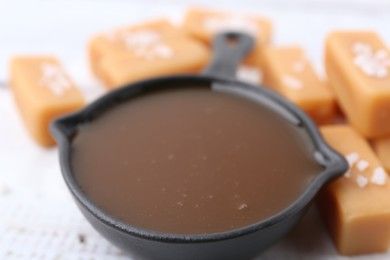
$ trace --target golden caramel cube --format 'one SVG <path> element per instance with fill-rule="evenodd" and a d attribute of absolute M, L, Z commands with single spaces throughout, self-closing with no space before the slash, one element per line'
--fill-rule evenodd
<path fill-rule="evenodd" d="M 159 20 L 148 23 L 137 25 L 132 27 L 120 29 L 107 34 L 100 35 L 94 38 L 90 43 L 89 49 L 91 66 L 94 72 L 110 89 L 128 83 L 146 78 L 171 74 L 198 72 L 207 64 L 210 58 L 210 51 L 202 44 L 186 36 L 179 30 L 165 20 Z"/>
<path fill-rule="evenodd" d="M 390 133 L 390 55 L 389 51 L 377 34 L 373 32 L 334 32 L 329 34 L 326 41 L 325 58 L 325 65 L 331 87 L 332 87 L 342 109 L 349 121 L 360 133 L 369 138 L 379 137 Z"/>
<path fill-rule="evenodd" d="M 11 86 L 14 97 L 25 125 L 28 131 L 38 144 L 45 146 L 53 146 L 55 143 L 49 131 L 49 123 L 56 117 L 76 110 L 80 108 L 84 105 L 84 100 L 79 90 L 66 74 L 56 58 L 49 56 L 20 56 L 12 59 L 10 63 L 10 72 Z"/>
<path fill-rule="evenodd" d="M 302 49 L 298 47 L 266 47 L 263 52 L 263 84 L 271 88 L 297 105 L 307 113 L 316 123 L 324 123 L 328 122 L 335 116 L 336 104 L 334 96 L 330 88 L 328 87 L 326 82 L 320 80 L 314 71 L 312 66 L 306 57 Z"/>
<path fill-rule="evenodd" d="M 319 194 L 318 206 L 334 242 L 339 252 L 344 255 L 353 255 L 387 251 L 390 239 L 390 181 L 387 174 L 366 140 L 355 130 L 351 126 L 345 125 L 340 125 L 336 126 L 327 126 L 321 127 L 321 132 L 328 143 L 337 151 L 346 157 L 350 167 L 344 176 L 327 185 Z"/>
<path fill-rule="evenodd" d="M 100 61 L 103 57 L 108 55 L 126 53 L 131 52 L 127 45 L 127 36 L 133 32 L 142 31 L 143 35 L 138 33 L 138 38 L 146 38 L 138 40 L 141 41 L 147 42 L 149 37 L 156 37 L 156 33 L 160 34 L 170 33 L 177 30 L 172 25 L 168 20 L 164 19 L 159 19 L 148 22 L 137 24 L 133 26 L 128 27 L 124 27 L 102 33 L 96 36 L 90 40 L 88 47 L 89 56 L 89 60 L 92 70 L 96 74 L 98 74 L 98 65 Z"/>
<path fill-rule="evenodd" d="M 246 60 L 246 63 L 253 66 L 259 66 L 259 58 L 261 54 L 261 48 L 269 43 L 271 38 L 272 26 L 270 20 L 258 16 L 238 14 L 220 11 L 197 8 L 192 8 L 187 10 L 182 27 L 187 34 L 200 40 L 209 45 L 211 45 L 214 36 L 218 33 L 228 31 L 237 31 L 247 33 L 254 37 L 257 41 L 253 51 Z"/>
<path fill-rule="evenodd" d="M 174 74 L 199 72 L 208 62 L 210 58 L 210 52 L 202 45 L 186 37 L 177 34 L 176 37 L 167 38 L 165 41 L 166 46 L 169 46 L 169 51 L 156 52 L 156 54 L 150 54 L 150 58 L 139 56 L 134 53 L 130 53 L 118 55 L 112 55 L 103 59 L 100 64 L 99 69 L 99 74 L 104 83 L 110 88 L 118 87 L 124 84 L 152 77 Z"/>

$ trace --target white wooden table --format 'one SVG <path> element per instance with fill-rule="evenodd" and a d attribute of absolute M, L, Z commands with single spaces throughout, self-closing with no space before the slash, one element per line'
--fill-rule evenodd
<path fill-rule="evenodd" d="M 15 107 L 8 85 L 8 61 L 11 56 L 17 54 L 54 54 L 62 60 L 71 75 L 82 89 L 88 100 L 93 100 L 104 92 L 102 86 L 92 77 L 87 66 L 86 49 L 87 40 L 96 32 L 156 17 L 167 16 L 178 22 L 187 6 L 194 2 L 177 0 L 169 1 L 158 0 L 136 1 L 71 0 L 41 1 L 0 0 L 0 259 L 129 259 L 112 246 L 93 230 L 77 210 L 62 180 L 58 164 L 56 148 L 42 149 L 35 144 L 27 134 Z M 238 1 L 213 1 L 212 7 L 243 11 L 262 14 L 272 19 L 275 27 L 273 42 L 278 45 L 298 44 L 304 47 L 319 73 L 322 73 L 322 54 L 324 38 L 329 31 L 336 29 L 371 29 L 377 31 L 390 46 L 390 2 L 385 0 L 345 0 L 341 1 L 331 0 L 284 0 L 268 1 L 244 0 Z M 311 209 L 307 215 L 291 234 L 263 254 L 259 259 L 357 259 L 374 259 L 381 260 L 390 259 L 390 253 L 356 257 L 351 258 L 338 256 L 315 210 Z M 196 3 L 210 6 L 209 1 L 203 0 Z"/>

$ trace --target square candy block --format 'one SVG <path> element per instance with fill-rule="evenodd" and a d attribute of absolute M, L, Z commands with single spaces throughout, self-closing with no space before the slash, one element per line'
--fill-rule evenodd
<path fill-rule="evenodd" d="M 92 69 L 99 78 L 110 88 L 118 87 L 124 84 L 152 77 L 173 74 L 198 72 L 206 65 L 210 58 L 210 52 L 206 46 L 199 42 L 185 35 L 179 30 L 165 20 L 156 21 L 114 31 L 109 34 L 99 35 L 91 41 L 89 50 Z"/>
<path fill-rule="evenodd" d="M 164 34 L 168 32 L 177 31 L 169 21 L 165 19 L 159 19 L 143 23 L 137 24 L 133 26 L 123 27 L 108 31 L 97 35 L 90 40 L 88 45 L 89 59 L 92 70 L 96 75 L 97 69 L 99 63 L 104 56 L 108 56 L 114 54 L 118 54 L 131 52 L 132 45 L 136 44 L 134 41 L 138 41 L 138 45 L 146 44 L 156 38 L 160 37 L 160 34 Z M 142 32 L 137 34 L 135 39 L 130 35 L 135 32 Z"/>
<path fill-rule="evenodd" d="M 64 71 L 58 60 L 51 56 L 19 56 L 13 58 L 10 63 L 10 74 L 11 86 L 14 97 L 25 125 L 28 131 L 38 144 L 48 147 L 56 144 L 49 131 L 49 124 L 54 118 L 74 111 L 84 106 L 84 98 L 79 90 Z"/>
<path fill-rule="evenodd" d="M 256 43 L 252 52 L 250 53 L 245 62 L 249 65 L 256 66 L 261 66 L 259 58 L 261 55 L 261 51 L 262 47 L 269 44 L 271 38 L 272 26 L 271 22 L 265 18 L 257 16 L 234 13 L 197 8 L 192 8 L 187 11 L 182 26 L 183 29 L 187 34 L 204 42 L 210 46 L 212 42 L 214 35 L 221 32 L 230 31 L 237 31 L 247 33 L 251 35 L 256 39 Z"/>
<path fill-rule="evenodd" d="M 317 123 L 326 123 L 331 121 L 335 115 L 336 109 L 336 102 L 333 94 L 327 83 L 319 79 L 309 61 L 305 56 L 304 51 L 299 47 L 266 47 L 263 52 L 263 84 L 273 89 L 297 105 L 302 109 Z"/>
<path fill-rule="evenodd" d="M 379 137 L 390 134 L 390 51 L 376 33 L 367 31 L 344 31 L 342 32 L 333 32 L 329 34 L 326 40 L 325 55 L 325 66 L 330 85 L 333 89 L 340 106 L 349 121 L 360 133 L 369 138 Z"/>
<path fill-rule="evenodd" d="M 318 197 L 318 205 L 323 219 L 340 254 L 347 255 L 353 255 L 380 252 L 384 252 L 388 250 L 390 239 L 390 180 L 386 172 L 375 154 L 363 136 L 350 126 L 346 125 L 340 125 L 336 126 L 325 126 L 320 129 L 326 141 L 337 151 L 346 157 L 350 167 L 344 176 L 330 183 L 322 189 Z"/>

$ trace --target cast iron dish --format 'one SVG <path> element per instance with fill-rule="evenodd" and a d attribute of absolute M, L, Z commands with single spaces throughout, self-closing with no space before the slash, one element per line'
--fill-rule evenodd
<path fill-rule="evenodd" d="M 52 132 L 59 144 L 61 169 L 66 183 L 76 202 L 82 212 L 88 220 L 101 234 L 118 247 L 136 257 L 146 259 L 251 259 L 283 237 L 299 220 L 314 197 L 322 186 L 328 182 L 342 175 L 347 169 L 347 164 L 343 157 L 330 148 L 323 140 L 314 124 L 299 108 L 283 98 L 265 88 L 241 82 L 234 79 L 236 69 L 244 55 L 250 50 L 253 44 L 252 38 L 243 34 L 235 33 L 226 33 L 217 36 L 214 42 L 215 56 L 211 63 L 202 75 L 183 75 L 158 78 L 127 85 L 104 96 L 82 110 L 72 115 L 63 117 L 52 124 Z M 169 86 L 205 86 L 216 86 L 252 99 L 254 98 L 267 103 L 282 113 L 286 115 L 286 120 L 290 120 L 306 129 L 317 151 L 316 156 L 318 163 L 324 166 L 324 170 L 316 177 L 297 200 L 278 214 L 254 224 L 230 231 L 200 235 L 184 235 L 154 232 L 136 227 L 129 223 L 125 223 L 110 215 L 93 203 L 82 191 L 77 183 L 71 168 L 72 148 L 71 141 L 77 130 L 78 125 L 89 122 L 108 109 L 139 94 Z"/>

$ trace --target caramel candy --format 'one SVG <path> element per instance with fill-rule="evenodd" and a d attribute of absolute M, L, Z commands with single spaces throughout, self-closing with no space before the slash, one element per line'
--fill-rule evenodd
<path fill-rule="evenodd" d="M 257 39 L 256 45 L 254 49 L 247 59 L 246 63 L 253 66 L 259 66 L 259 58 L 261 54 L 261 48 L 269 43 L 271 38 L 272 25 L 269 20 L 262 17 L 238 14 L 235 14 L 227 12 L 203 9 L 199 8 L 191 8 L 186 13 L 183 24 L 183 30 L 190 35 L 210 45 L 215 34 L 226 31 L 237 31 L 247 33 L 251 35 Z"/>
<path fill-rule="evenodd" d="M 149 38 L 155 37 L 157 33 L 163 33 L 169 31 L 175 30 L 171 23 L 167 20 L 163 19 L 159 19 L 148 22 L 140 24 L 135 25 L 130 27 L 124 27 L 120 28 L 100 34 L 94 37 L 89 43 L 88 49 L 89 53 L 89 59 L 92 70 L 95 74 L 98 74 L 98 66 L 100 62 L 103 57 L 111 54 L 120 53 L 118 54 L 129 52 L 129 49 L 127 45 L 127 40 L 128 34 L 142 30 L 143 34 L 137 34 L 141 46 L 141 41 L 147 42 Z M 133 41 L 130 38 L 129 41 Z"/>
<path fill-rule="evenodd" d="M 316 74 L 301 48 L 297 47 L 267 47 L 263 53 L 263 69 L 264 75 L 263 80 L 263 84 L 270 87 L 296 104 L 312 117 L 318 123 L 325 123 L 329 121 L 335 116 L 336 104 L 334 96 L 332 92 L 325 82 L 320 80 Z"/>
<path fill-rule="evenodd" d="M 150 77 L 172 74 L 196 72 L 202 69 L 210 59 L 210 51 L 202 44 L 186 36 L 179 30 L 165 20 L 159 20 L 149 23 L 138 25 L 132 27 L 119 29 L 108 34 L 103 34 L 96 37 L 90 42 L 89 49 L 89 53 L 92 70 L 109 88 L 117 87 L 124 84 Z"/>
<path fill-rule="evenodd" d="M 387 251 L 390 239 L 390 185 L 389 178 L 378 159 L 365 139 L 358 132 L 348 125 L 339 125 L 337 126 L 327 126 L 321 127 L 321 131 L 326 141 L 336 150 L 345 156 L 350 166 L 348 172 L 342 177 L 329 184 L 320 192 L 318 204 L 319 208 L 335 244 L 339 252 L 344 255 L 352 255 Z"/>
<path fill-rule="evenodd" d="M 327 37 L 325 55 L 325 64 L 330 84 L 333 88 L 340 105 L 343 111 L 351 124 L 363 135 L 370 138 L 383 136 L 390 133 L 390 52 L 375 32 L 333 32 Z"/>
<path fill-rule="evenodd" d="M 71 112 L 80 108 L 84 105 L 84 100 L 79 90 L 65 73 L 59 62 L 54 57 L 48 56 L 21 56 L 12 58 L 10 65 L 10 73 L 11 85 L 15 100 L 27 129 L 36 142 L 43 146 L 51 146 L 55 144 L 49 131 L 49 123 L 56 117 Z"/>
<path fill-rule="evenodd" d="M 387 137 L 377 138 L 373 140 L 372 141 L 373 146 L 376 153 L 379 159 L 383 165 L 386 170 L 386 171 L 390 172 L 390 138 L 388 135 Z"/>

